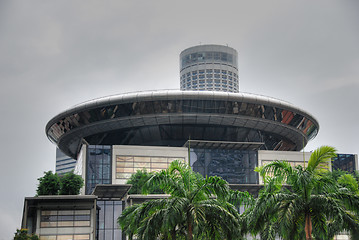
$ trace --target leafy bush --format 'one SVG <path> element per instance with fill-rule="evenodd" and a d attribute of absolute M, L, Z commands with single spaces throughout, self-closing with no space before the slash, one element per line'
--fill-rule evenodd
<path fill-rule="evenodd" d="M 146 168 L 141 170 L 137 170 L 137 172 L 131 175 L 130 179 L 125 183 L 130 184 L 132 184 L 132 188 L 130 189 L 129 194 L 142 194 L 143 192 L 143 190 L 142 189 L 145 184 L 153 175 L 153 173 L 151 172 L 147 172 Z M 156 185 L 152 185 L 148 192 L 151 194 L 163 194 L 163 192 L 160 188 L 160 187 Z"/>
<path fill-rule="evenodd" d="M 17 229 L 15 233 L 14 240 L 39 240 L 39 237 L 37 235 L 33 234 L 29 235 L 27 229 Z"/>
<path fill-rule="evenodd" d="M 39 178 L 38 177 L 39 182 L 37 190 L 37 196 L 42 195 L 75 195 L 79 194 L 81 188 L 84 184 L 84 182 L 81 176 L 77 175 L 72 172 L 66 174 L 62 176 L 58 176 L 58 174 L 56 173 L 52 173 L 52 171 L 47 171 L 49 172 L 44 172 L 44 176 Z"/>

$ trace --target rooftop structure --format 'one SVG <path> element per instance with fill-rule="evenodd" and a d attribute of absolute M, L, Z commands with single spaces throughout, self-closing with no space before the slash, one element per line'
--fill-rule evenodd
<path fill-rule="evenodd" d="M 46 127 L 46 132 L 49 139 L 58 145 L 61 151 L 75 159 L 83 142 L 93 145 L 136 145 L 159 146 L 171 146 L 176 147 L 183 146 L 187 140 L 221 141 L 238 142 L 250 142 L 263 143 L 262 150 L 276 150 L 299 151 L 306 145 L 308 141 L 316 136 L 319 126 L 317 120 L 310 114 L 286 102 L 276 99 L 248 93 L 234 93 L 167 90 L 168 91 L 153 91 L 122 94 L 92 100 L 75 106 L 59 114 L 49 121 Z"/>
<path fill-rule="evenodd" d="M 180 90 L 202 90 L 211 91 L 234 92 L 239 92 L 239 86 L 238 63 L 237 59 L 238 55 L 237 51 L 231 47 L 219 45 L 201 45 L 197 46 L 191 47 L 181 52 L 180 57 Z"/>

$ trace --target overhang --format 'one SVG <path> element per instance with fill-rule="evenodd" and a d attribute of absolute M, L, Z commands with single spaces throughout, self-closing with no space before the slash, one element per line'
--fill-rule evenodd
<path fill-rule="evenodd" d="M 207 149 L 223 149 L 244 150 L 258 150 L 265 144 L 262 142 L 234 142 L 218 141 L 214 141 L 194 140 L 188 140 L 184 145 L 184 147 L 196 148 Z"/>
<path fill-rule="evenodd" d="M 92 195 L 94 195 L 101 199 L 121 199 L 125 197 L 132 186 L 131 184 L 100 184 L 96 185 L 92 193 Z"/>

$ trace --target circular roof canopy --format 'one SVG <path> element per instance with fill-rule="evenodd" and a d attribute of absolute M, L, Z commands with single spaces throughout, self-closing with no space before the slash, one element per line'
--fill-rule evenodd
<path fill-rule="evenodd" d="M 260 142 L 264 144 L 262 149 L 275 150 L 301 150 L 309 140 L 317 135 L 319 125 L 315 118 L 306 112 L 286 102 L 276 99 L 259 95 L 244 93 L 233 93 L 201 91 L 162 90 L 130 93 L 115 95 L 92 100 L 75 106 L 59 114 L 50 120 L 46 127 L 46 133 L 49 139 L 58 145 L 62 151 L 73 158 L 77 158 L 77 154 L 84 139 L 88 144 L 122 145 L 183 146 L 188 139 L 208 141 L 253 142 Z"/>

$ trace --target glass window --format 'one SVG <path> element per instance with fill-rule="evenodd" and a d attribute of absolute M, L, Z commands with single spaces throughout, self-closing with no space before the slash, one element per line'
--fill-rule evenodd
<path fill-rule="evenodd" d="M 256 151 L 231 150 L 219 149 L 191 149 L 192 154 L 196 154 L 196 161 L 192 163 L 192 167 L 194 171 L 198 172 L 204 176 L 220 176 L 227 181 L 232 184 L 242 184 L 249 183 L 254 184 L 258 183 L 258 173 L 255 172 L 254 169 L 257 163 L 257 155 Z"/>
<path fill-rule="evenodd" d="M 205 77 L 205 75 L 203 74 L 201 75 L 199 75 L 199 79 L 204 79 Z"/>
<path fill-rule="evenodd" d="M 134 167 L 137 168 L 143 169 L 144 168 L 149 169 L 150 167 L 150 162 L 146 163 L 136 162 L 135 164 L 134 162 Z"/>
<path fill-rule="evenodd" d="M 226 70 L 222 70 L 222 74 L 227 74 L 227 71 Z"/>
<path fill-rule="evenodd" d="M 95 186 L 99 184 L 111 183 L 112 179 L 111 170 L 111 146 L 101 145 L 89 145 L 87 150 L 87 154 L 86 181 L 86 194 L 91 194 Z M 122 159 L 122 161 L 126 161 L 126 159 Z"/>
<path fill-rule="evenodd" d="M 204 74 L 204 70 L 199 70 L 199 74 Z"/>
<path fill-rule="evenodd" d="M 89 235 L 74 235 L 74 240 L 89 240 Z"/>
<path fill-rule="evenodd" d="M 214 69 L 214 73 L 220 73 L 220 69 Z"/>
<path fill-rule="evenodd" d="M 211 69 L 206 69 L 206 73 L 212 73 L 214 71 Z"/>
<path fill-rule="evenodd" d="M 41 240 L 56 240 L 56 236 L 42 236 L 42 235 L 38 238 Z"/>
<path fill-rule="evenodd" d="M 50 211 L 44 210 L 42 211 L 41 212 L 40 225 L 42 228 L 53 227 L 79 227 L 90 226 L 91 214 L 90 210 L 58 210 L 60 211 L 52 210 Z M 45 214 L 50 214 L 49 213 L 53 215 L 47 215 Z"/>
<path fill-rule="evenodd" d="M 164 157 L 151 157 L 151 162 L 153 163 L 157 162 L 158 163 L 167 163 L 168 159 Z"/>
<path fill-rule="evenodd" d="M 58 235 L 57 238 L 57 240 L 73 240 L 73 235 Z"/>
<path fill-rule="evenodd" d="M 227 62 L 228 60 L 228 54 L 227 53 L 223 53 L 222 51 L 221 56 L 221 60 Z"/>
<path fill-rule="evenodd" d="M 214 56 L 214 60 L 220 60 L 220 52 L 214 52 L 213 55 Z"/>
<path fill-rule="evenodd" d="M 213 78 L 213 74 L 207 74 L 206 77 L 209 78 Z"/>
<path fill-rule="evenodd" d="M 192 75 L 197 75 L 197 71 L 192 71 Z"/>

